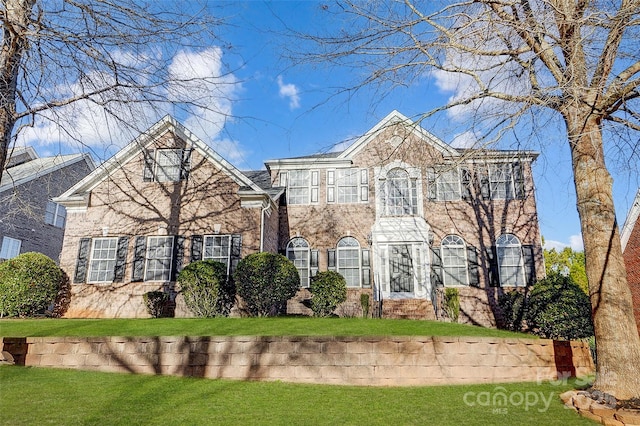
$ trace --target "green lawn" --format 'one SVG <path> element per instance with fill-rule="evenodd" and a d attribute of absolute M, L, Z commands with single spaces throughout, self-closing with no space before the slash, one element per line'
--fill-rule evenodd
<path fill-rule="evenodd" d="M 467 325 L 430 321 L 346 318 L 278 317 L 273 318 L 240 318 L 184 319 L 173 318 L 157 319 L 0 319 L 0 336 L 11 337 L 76 336 L 189 336 L 242 335 L 280 336 L 287 335 L 295 336 L 310 335 L 361 336 L 383 336 L 387 335 L 404 336 L 474 336 L 535 338 L 535 336 Z"/>
<path fill-rule="evenodd" d="M 9 366 L 0 366 L 0 423 L 6 425 L 36 425 L 45 424 L 68 425 L 172 425 L 236 424 L 249 425 L 411 425 L 564 425 L 593 424 L 563 406 L 557 394 L 576 386 L 576 382 L 554 383 L 531 383 L 428 387 L 391 387 L 387 388 L 290 384 L 278 382 L 250 382 L 155 376 L 148 376 Z M 507 398 L 505 406 L 498 404 L 500 394 Z"/>

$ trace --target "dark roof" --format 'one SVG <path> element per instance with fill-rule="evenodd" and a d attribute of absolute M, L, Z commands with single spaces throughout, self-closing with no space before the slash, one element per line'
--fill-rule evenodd
<path fill-rule="evenodd" d="M 336 158 L 344 151 L 340 151 L 336 152 L 318 153 L 314 154 L 305 156 L 286 158 L 289 159 L 304 159 L 325 158 Z"/>
<path fill-rule="evenodd" d="M 265 170 L 259 170 L 257 171 L 243 171 L 242 173 L 246 176 L 263 190 L 271 189 L 272 187 L 271 182 L 271 178 L 269 172 Z"/>

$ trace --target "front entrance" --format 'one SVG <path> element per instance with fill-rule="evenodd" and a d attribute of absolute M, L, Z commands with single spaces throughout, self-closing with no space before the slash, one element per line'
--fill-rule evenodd
<path fill-rule="evenodd" d="M 390 271 L 390 288 L 392 293 L 411 293 L 414 291 L 413 266 L 413 261 L 411 255 L 411 246 L 407 244 L 390 245 L 389 269 Z"/>

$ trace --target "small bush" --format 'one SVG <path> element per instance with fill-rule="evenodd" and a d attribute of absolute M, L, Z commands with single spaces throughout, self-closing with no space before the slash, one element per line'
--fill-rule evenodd
<path fill-rule="evenodd" d="M 360 302 L 362 309 L 362 314 L 363 318 L 368 318 L 369 314 L 370 304 L 370 295 L 367 293 L 362 293 L 360 296 Z"/>
<path fill-rule="evenodd" d="M 45 311 L 54 301 L 61 287 L 63 279 L 63 272 L 50 258 L 41 253 L 29 252 L 8 260 L 0 264 L 0 317 L 7 316 L 34 316 Z"/>
<path fill-rule="evenodd" d="M 590 337 L 594 334 L 591 312 L 591 305 L 588 297 L 580 287 L 572 281 L 570 277 L 559 274 L 551 274 L 546 278 L 539 281 L 534 285 L 528 296 L 527 307 L 525 315 L 527 326 L 531 332 L 545 338 L 574 340 Z"/>
<path fill-rule="evenodd" d="M 170 301 L 169 294 L 165 293 L 161 291 L 150 291 L 143 295 L 144 302 L 148 313 L 154 318 L 161 318 L 167 316 L 168 305 Z"/>
<path fill-rule="evenodd" d="M 446 288 L 444 294 L 444 309 L 447 315 L 452 322 L 458 322 L 460 310 L 460 301 L 459 292 L 457 288 Z"/>
<path fill-rule="evenodd" d="M 254 316 L 272 316 L 277 315 L 285 310 L 287 300 L 294 296 L 300 287 L 300 280 L 298 272 L 293 263 L 283 255 L 265 252 L 250 255 L 239 261 L 234 277 L 238 293 L 242 298 L 249 313 Z"/>
<path fill-rule="evenodd" d="M 319 273 L 311 279 L 310 290 L 312 294 L 311 303 L 311 308 L 315 316 L 322 317 L 326 317 L 331 315 L 338 305 L 346 301 L 347 293 L 346 281 L 342 275 L 334 271 L 324 271 Z"/>
<path fill-rule="evenodd" d="M 502 313 L 502 321 L 499 325 L 500 328 L 512 331 L 522 331 L 525 312 L 525 295 L 519 291 L 515 290 L 499 295 L 498 304 Z"/>
<path fill-rule="evenodd" d="M 190 263 L 179 274 L 177 280 L 180 286 L 187 307 L 196 317 L 211 317 L 228 316 L 234 300 L 235 294 L 235 286 L 227 278 L 226 272 L 227 268 L 223 263 L 211 260 L 203 260 Z"/>

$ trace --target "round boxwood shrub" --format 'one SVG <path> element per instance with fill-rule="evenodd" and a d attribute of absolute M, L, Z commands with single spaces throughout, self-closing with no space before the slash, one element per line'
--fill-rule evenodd
<path fill-rule="evenodd" d="M 143 298 L 147 311 L 151 317 L 156 318 L 160 318 L 169 316 L 167 313 L 170 300 L 170 295 L 162 291 L 151 291 L 144 294 Z"/>
<path fill-rule="evenodd" d="M 184 298 L 187 307 L 196 317 L 211 317 L 228 316 L 235 296 L 235 288 L 232 282 L 227 279 L 227 268 L 225 264 L 212 260 L 203 260 L 193 262 L 186 266 L 178 275 L 177 281 L 181 288 L 181 292 Z"/>
<path fill-rule="evenodd" d="M 8 260 L 0 264 L 0 317 L 9 316 L 34 316 L 45 311 L 54 301 L 61 287 L 63 279 L 63 273 L 53 260 L 41 253 L 29 252 Z"/>
<path fill-rule="evenodd" d="M 249 313 L 254 316 L 274 316 L 284 311 L 287 300 L 294 296 L 300 287 L 300 280 L 298 272 L 293 263 L 283 255 L 265 252 L 248 255 L 240 261 L 235 272 L 234 277 L 238 293 L 242 298 Z"/>
<path fill-rule="evenodd" d="M 531 332 L 545 338 L 562 339 L 580 339 L 589 337 L 594 334 L 591 312 L 591 305 L 588 297 L 584 292 L 570 277 L 559 274 L 551 274 L 546 278 L 539 281 L 533 286 L 528 296 L 525 317 L 527 326 Z"/>
<path fill-rule="evenodd" d="M 347 288 L 345 278 L 337 272 L 333 271 L 324 271 L 319 273 L 311 279 L 310 290 L 312 294 L 310 306 L 315 316 L 322 317 L 330 316 L 340 303 L 343 303 L 347 298 Z"/>

